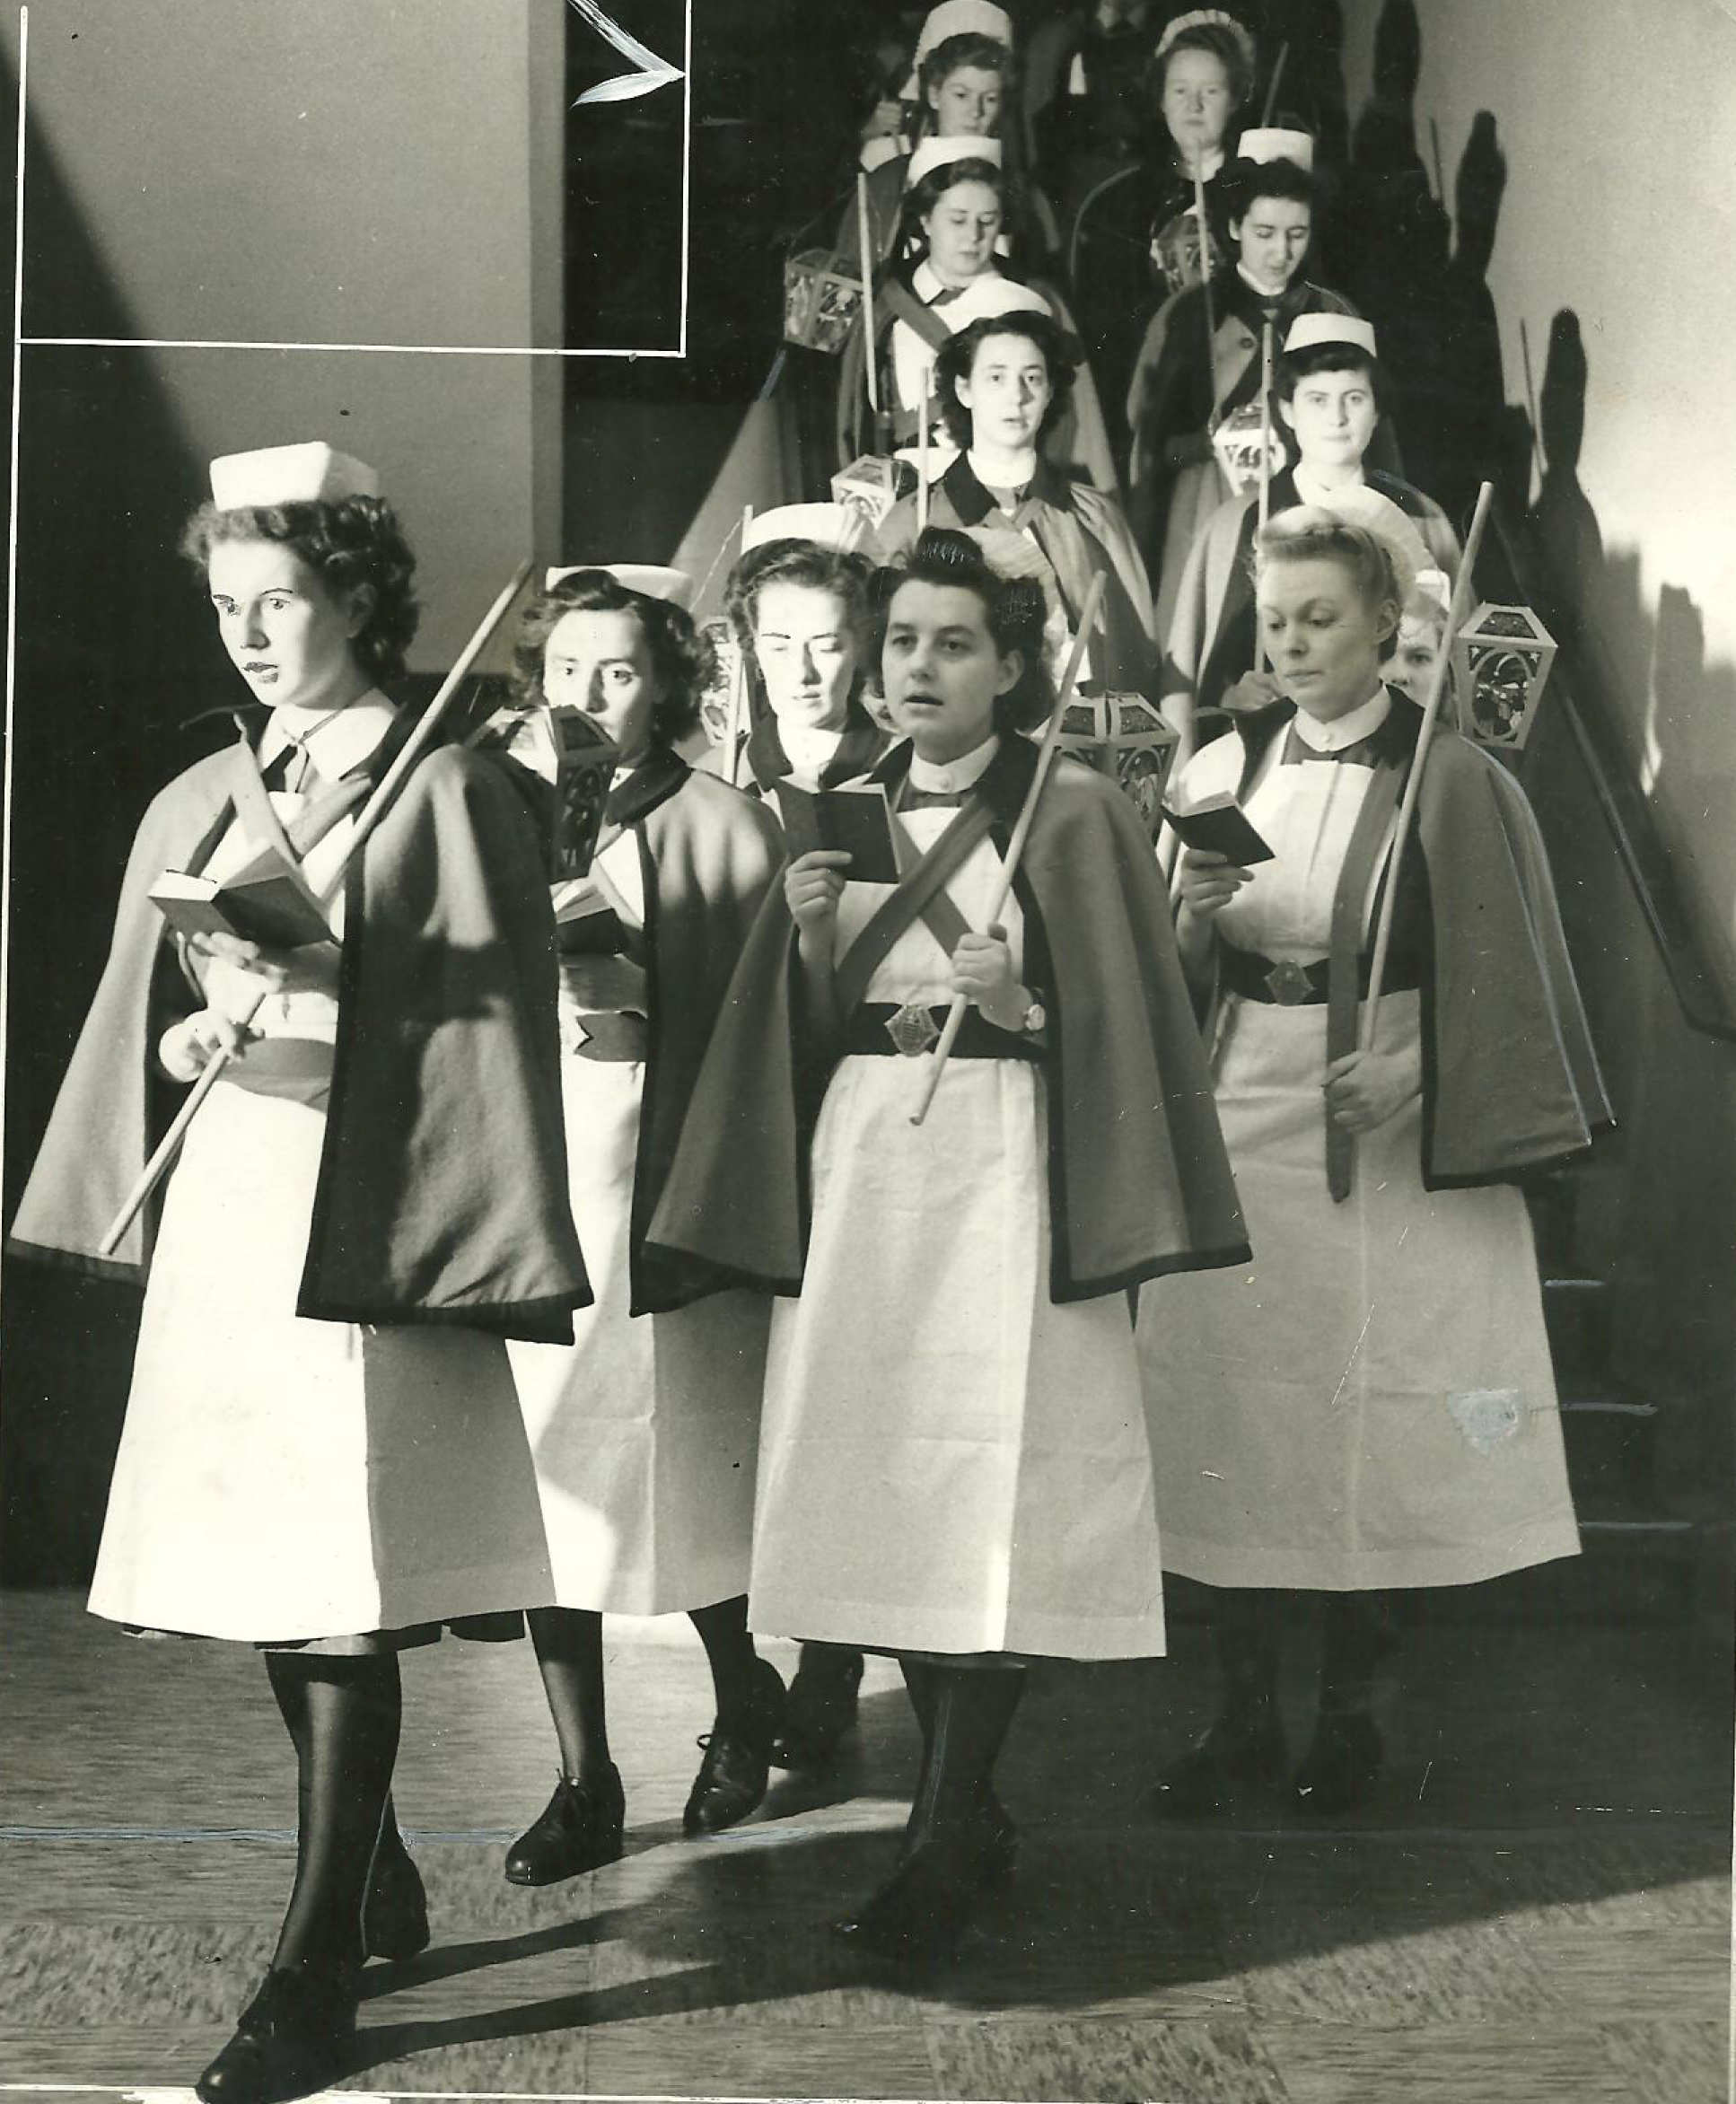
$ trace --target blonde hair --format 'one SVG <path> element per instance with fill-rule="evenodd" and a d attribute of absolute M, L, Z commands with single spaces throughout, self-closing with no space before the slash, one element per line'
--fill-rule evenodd
<path fill-rule="evenodd" d="M 1320 507 L 1296 506 L 1276 515 L 1256 534 L 1249 565 L 1256 586 L 1264 569 L 1272 562 L 1335 561 L 1348 572 L 1367 607 L 1391 606 L 1394 615 L 1393 627 L 1381 652 L 1383 661 L 1395 646 L 1398 625 L 1409 600 L 1408 578 L 1403 577 L 1393 548 L 1383 536 L 1365 527 L 1343 521 Z"/>

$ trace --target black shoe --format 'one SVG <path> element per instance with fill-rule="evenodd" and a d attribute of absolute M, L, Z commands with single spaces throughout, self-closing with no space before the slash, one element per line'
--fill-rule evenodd
<path fill-rule="evenodd" d="M 796 1674 L 788 1690 L 782 1724 L 772 1747 L 771 1758 L 779 1766 L 811 1770 L 821 1769 L 830 1763 L 843 1737 L 857 1723 L 858 1692 L 864 1670 L 862 1654 L 827 1647 L 805 1646 Z"/>
<path fill-rule="evenodd" d="M 401 1961 L 415 1957 L 428 1947 L 431 1938 L 425 1886 L 415 1863 L 400 1839 L 382 1848 L 376 1854 L 364 1904 L 362 1927 L 364 1957 Z"/>
<path fill-rule="evenodd" d="M 273 1967 L 239 2021 L 236 2033 L 198 2079 L 195 2091 L 204 2104 L 277 2104 L 323 2089 L 346 2071 L 354 2036 L 357 1996 L 355 1967 L 308 1959 L 288 1967 Z"/>
<path fill-rule="evenodd" d="M 1288 1757 L 1275 1705 L 1262 1700 L 1233 1716 L 1226 1713 L 1219 1717 L 1190 1749 L 1160 1775 L 1153 1793 L 1153 1806 L 1162 1816 L 1194 1819 L 1221 1810 L 1233 1801 L 1241 1786 L 1251 1785 L 1275 1791 L 1283 1789 Z"/>
<path fill-rule="evenodd" d="M 1368 1797 L 1382 1766 L 1384 1749 L 1380 1731 L 1365 1710 L 1322 1713 L 1318 1720 L 1313 1741 L 1293 1778 L 1292 1790 L 1298 1807 L 1317 1815 L 1336 1815 L 1351 1810 Z"/>
<path fill-rule="evenodd" d="M 688 1837 L 721 1831 L 739 1822 L 760 1804 L 767 1786 L 772 1748 L 781 1726 L 786 1696 L 781 1679 L 768 1661 L 758 1660 L 750 1697 L 743 1715 L 726 1729 L 720 1716 L 712 1731 L 697 1740 L 705 1754 L 684 1810 L 683 1825 Z"/>
<path fill-rule="evenodd" d="M 1016 1837 L 1003 1808 L 997 1819 L 986 1804 L 969 1825 L 921 1840 L 901 1861 L 890 1880 L 855 1916 L 833 1924 L 833 1933 L 852 1951 L 899 1964 L 934 1964 L 955 1954 L 978 1911 L 983 1892 L 1009 1875 Z"/>
<path fill-rule="evenodd" d="M 510 1847 L 504 1864 L 506 1880 L 521 1886 L 542 1886 L 560 1881 L 619 1859 L 623 1849 L 624 1793 L 618 1770 L 610 1763 L 601 1781 L 575 1782 L 559 1774 L 553 1795 L 542 1814 Z"/>

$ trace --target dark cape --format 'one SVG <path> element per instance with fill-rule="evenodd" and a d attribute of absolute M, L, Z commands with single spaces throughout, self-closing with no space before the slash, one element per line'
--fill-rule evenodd
<path fill-rule="evenodd" d="M 1543 841 L 1523 790 L 1497 760 L 1450 731 L 1437 729 L 1426 758 L 1413 829 L 1398 878 L 1393 958 L 1408 951 L 1422 986 L 1423 1182 L 1429 1190 L 1504 1182 L 1579 1154 L 1614 1123 L 1573 970 Z M 1238 720 L 1231 734 L 1242 740 L 1244 791 L 1274 737 L 1285 732 L 1295 708 L 1285 701 Z M 1392 707 L 1381 733 L 1409 767 L 1423 718 L 1407 697 L 1389 689 Z"/>
<path fill-rule="evenodd" d="M 639 767 L 610 797 L 609 818 L 636 833 L 644 886 L 648 999 L 647 1043 L 629 1231 L 630 1312 L 635 1316 L 672 1311 L 714 1289 L 708 1275 L 672 1250 L 646 1247 L 646 1232 L 662 1192 L 702 1062 L 737 962 L 783 861 L 782 837 L 774 816 L 755 800 L 665 752 Z"/>
<path fill-rule="evenodd" d="M 336 1048 L 320 1174 L 297 1313 L 317 1319 L 380 1324 L 453 1324 L 535 1341 L 570 1341 L 570 1311 L 592 1302 L 564 1186 L 555 946 L 543 839 L 528 781 L 513 764 L 447 746 L 423 759 L 347 873 Z M 232 746 L 191 766 L 157 794 L 140 822 L 124 877 L 111 950 L 12 1230 L 10 1248 L 88 1271 L 140 1280 L 148 1267 L 159 1197 L 136 1219 L 112 1258 L 98 1246 L 160 1135 L 166 1097 L 154 1056 L 162 1029 L 197 1005 L 148 890 L 165 869 L 199 870 L 230 826 L 244 752 Z M 367 763 L 376 779 L 403 739 L 401 727 Z"/>
<path fill-rule="evenodd" d="M 1064 758 L 1057 762 L 1036 816 L 1014 889 L 1026 919 L 1027 969 L 1044 988 L 1050 1044 L 1043 1060 L 1048 1095 L 1052 1300 L 1060 1302 L 1090 1299 L 1170 1271 L 1246 1262 L 1248 1244 L 1212 1100 L 1210 1081 L 1151 846 L 1127 798 L 1092 770 Z M 809 1151 L 824 1091 L 840 1054 L 809 1018 L 792 922 L 781 885 L 769 894 L 738 966 L 649 1235 L 653 1243 L 708 1267 L 717 1286 L 745 1281 L 788 1296 L 800 1293 L 811 1223 Z M 977 785 L 993 814 L 991 835 L 1003 855 L 1037 762 L 1035 747 L 1009 737 Z M 903 780 L 911 750 L 898 745 L 874 771 L 890 787 Z"/>

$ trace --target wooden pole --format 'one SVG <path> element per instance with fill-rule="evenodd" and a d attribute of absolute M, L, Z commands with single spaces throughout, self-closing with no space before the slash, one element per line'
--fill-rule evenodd
<path fill-rule="evenodd" d="M 1450 605 L 1443 645 L 1432 673 L 1416 750 L 1397 819 L 1371 967 L 1370 982 L 1363 1019 L 1362 1048 L 1368 1051 L 1373 1045 L 1381 992 L 1390 949 L 1402 855 L 1414 818 L 1425 766 L 1437 721 L 1454 641 L 1465 623 L 1473 574 L 1493 495 L 1493 485 L 1486 481 L 1481 487 Z"/>
<path fill-rule="evenodd" d="M 1000 919 L 1021 862 L 1039 801 L 1051 768 L 1065 714 L 1076 682 L 1089 638 L 1096 623 L 1105 587 L 1105 577 L 1100 572 L 1092 578 L 1051 715 L 1038 756 L 1037 767 L 1013 831 L 987 918 L 991 926 Z M 935 1049 L 920 1101 L 910 1123 L 919 1127 L 926 1117 L 969 1006 L 967 996 L 955 995 Z"/>
<path fill-rule="evenodd" d="M 870 245 L 871 222 L 866 171 L 857 171 L 857 215 L 862 276 L 866 381 L 871 415 L 877 418 L 880 413 L 873 302 L 874 265 Z"/>
<path fill-rule="evenodd" d="M 740 786 L 741 760 L 746 714 L 749 675 L 746 647 L 737 637 L 736 660 L 732 678 L 730 705 L 726 725 L 726 778 L 732 786 Z M 746 551 L 746 537 L 754 517 L 751 503 L 744 504 L 741 525 L 741 551 Z"/>
<path fill-rule="evenodd" d="M 1271 126 L 1280 85 L 1290 50 L 1290 43 L 1286 40 L 1281 46 L 1271 77 L 1261 118 L 1262 128 Z"/>
<path fill-rule="evenodd" d="M 1273 381 L 1275 341 L 1273 323 L 1268 320 L 1263 327 L 1261 394 L 1261 448 L 1258 505 L 1258 525 L 1262 533 L 1268 522 L 1270 500 L 1271 399 Z M 1266 671 L 1267 654 L 1257 610 L 1255 641 L 1255 671 Z"/>
<path fill-rule="evenodd" d="M 359 815 L 342 857 L 317 897 L 323 908 L 338 897 L 348 869 L 395 799 L 408 776 L 424 754 L 474 662 L 530 574 L 531 563 L 522 563 L 489 609 Z M 171 1166 L 195 1116 L 232 1056 L 220 1048 L 205 1066 L 98 1247 L 100 1255 L 111 1257 L 136 1215 Z M 266 985 L 242 1015 L 233 1019 L 245 1029 L 272 989 Z"/>
<path fill-rule="evenodd" d="M 929 513 L 929 461 L 931 407 L 934 368 L 930 365 L 924 368 L 923 390 L 918 434 L 918 486 L 916 496 L 917 537 L 927 530 Z"/>
<path fill-rule="evenodd" d="M 1195 209 L 1198 236 L 1206 336 L 1206 373 L 1209 402 L 1207 433 L 1211 434 L 1216 406 L 1215 380 L 1215 320 L 1211 280 L 1211 238 L 1206 202 L 1204 179 L 1197 163 L 1194 175 Z"/>

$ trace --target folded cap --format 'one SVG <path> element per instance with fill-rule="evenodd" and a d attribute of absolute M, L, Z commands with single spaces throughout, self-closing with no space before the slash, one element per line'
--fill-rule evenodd
<path fill-rule="evenodd" d="M 1253 37 L 1245 26 L 1232 15 L 1221 9 L 1198 9 L 1171 18 L 1160 36 L 1153 56 L 1160 60 L 1181 35 L 1189 30 L 1207 26 L 1223 29 L 1235 40 L 1249 70 L 1255 66 L 1257 54 Z"/>
<path fill-rule="evenodd" d="M 1002 142 L 997 138 L 978 136 L 959 136 L 943 138 L 930 135 L 917 142 L 909 159 L 906 177 L 906 188 L 913 187 L 934 169 L 965 160 L 985 161 L 1000 169 L 1004 157 Z"/>
<path fill-rule="evenodd" d="M 550 592 L 564 580 L 586 571 L 601 570 L 613 576 L 621 586 L 646 597 L 664 601 L 687 609 L 693 593 L 693 578 L 683 571 L 662 566 L 595 562 L 548 567 L 544 574 L 544 591 Z"/>
<path fill-rule="evenodd" d="M 1306 171 L 1312 171 L 1315 140 L 1307 131 L 1277 127 L 1252 127 L 1241 134 L 1237 148 L 1238 158 L 1261 164 L 1284 158 Z"/>
<path fill-rule="evenodd" d="M 742 531 L 741 544 L 743 554 L 776 539 L 800 539 L 834 551 L 846 552 L 859 548 L 866 539 L 868 523 L 860 506 L 819 502 L 785 504 L 757 514 Z"/>
<path fill-rule="evenodd" d="M 375 470 L 357 459 L 338 451 L 324 442 L 308 442 L 222 456 L 212 460 L 209 471 L 213 500 L 220 510 L 254 509 L 299 502 L 337 502 L 350 497 L 380 495 L 380 478 Z"/>
<path fill-rule="evenodd" d="M 1375 332 L 1371 323 L 1358 316 L 1324 312 L 1302 314 L 1293 321 L 1282 346 L 1285 355 L 1309 350 L 1321 345 L 1343 345 L 1355 347 L 1372 360 L 1377 355 Z"/>
<path fill-rule="evenodd" d="M 951 37 L 973 33 L 993 39 L 1012 48 L 1015 38 L 1012 20 L 1007 12 L 989 0 L 941 0 L 925 20 L 913 53 L 910 73 L 903 90 L 904 100 L 915 101 L 919 90 L 919 73 L 924 60 L 934 48 Z"/>

